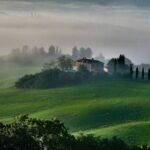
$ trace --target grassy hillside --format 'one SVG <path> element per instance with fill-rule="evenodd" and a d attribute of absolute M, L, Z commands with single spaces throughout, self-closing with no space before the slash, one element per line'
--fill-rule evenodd
<path fill-rule="evenodd" d="M 11 66 L 13 67 L 0 67 L 0 88 L 5 88 L 13 86 L 16 81 L 19 78 L 28 73 L 29 74 L 37 72 L 41 70 L 41 67 L 23 67 L 19 66 L 21 67 Z"/>
<path fill-rule="evenodd" d="M 86 133 L 93 133 L 97 135 L 106 136 L 108 137 L 116 135 L 124 139 L 130 143 L 142 144 L 146 143 L 150 144 L 150 130 L 149 132 L 150 124 L 150 83 L 131 81 L 105 81 L 101 82 L 71 87 L 46 90 L 17 90 L 13 88 L 5 89 L 0 89 L 0 121 L 11 121 L 15 116 L 23 113 L 27 113 L 34 117 L 37 117 L 45 119 L 56 117 L 60 119 L 69 127 L 72 132 L 76 132 L 83 131 Z"/>
<path fill-rule="evenodd" d="M 88 134 L 93 134 L 97 136 L 100 136 L 104 138 L 106 137 L 107 138 L 113 137 L 114 135 L 124 140 L 129 143 L 134 145 L 135 143 L 140 145 L 145 144 L 150 144 L 150 121 L 141 121 L 137 122 L 132 122 L 123 124 L 115 125 L 107 127 L 102 127 L 95 129 L 88 130 L 81 133 Z M 77 135 L 79 135 L 80 132 L 78 132 L 74 134 Z"/>

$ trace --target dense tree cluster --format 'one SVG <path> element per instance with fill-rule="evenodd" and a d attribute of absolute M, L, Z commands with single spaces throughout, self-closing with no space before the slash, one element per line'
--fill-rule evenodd
<path fill-rule="evenodd" d="M 64 125 L 58 120 L 54 119 L 50 121 L 44 121 L 36 119 L 29 118 L 27 115 L 23 115 L 19 117 L 13 122 L 14 123 L 4 125 L 1 122 L 0 127 L 0 149 L 3 150 L 45 150 L 43 149 L 50 150 L 61 150 L 70 149 L 72 141 L 74 141 L 74 137 L 68 133 L 68 132 Z"/>
<path fill-rule="evenodd" d="M 61 48 L 60 48 L 57 46 L 51 45 L 47 48 L 34 46 L 35 47 L 30 47 L 27 45 L 26 45 L 21 48 L 13 48 L 10 53 L 6 56 L 4 57 L 0 57 L 0 66 L 12 65 L 31 66 L 40 66 L 44 64 L 45 63 L 49 63 L 55 61 L 56 61 L 57 58 L 64 55 L 62 52 Z M 91 48 L 87 47 L 87 48 L 82 47 L 78 49 L 76 46 L 72 49 L 72 54 L 66 54 L 69 56 L 74 60 L 80 59 L 84 57 L 88 58 L 92 58 L 93 53 Z M 100 55 L 96 57 L 99 59 L 102 59 L 103 62 L 105 58 L 104 57 L 101 53 Z"/>
<path fill-rule="evenodd" d="M 145 68 L 143 67 L 140 73 L 138 65 L 135 69 L 135 71 L 134 73 L 133 66 L 132 64 L 130 67 L 130 77 L 132 78 L 136 77 L 134 78 L 139 79 L 146 80 L 144 79 L 150 80 L 150 69 L 148 69 L 148 72 L 145 72 Z"/>
<path fill-rule="evenodd" d="M 118 78 L 119 77 L 134 79 L 140 79 L 144 80 L 146 79 L 150 80 L 150 69 L 148 68 L 147 67 L 149 66 L 146 66 L 146 70 L 143 63 L 143 65 L 135 66 L 133 65 L 132 61 L 131 61 L 123 55 L 120 55 L 119 58 L 113 58 L 109 61 L 107 65 L 108 65 L 108 67 L 109 73 L 113 75 L 113 76 Z"/>
<path fill-rule="evenodd" d="M 73 71 L 74 62 L 70 56 L 68 55 L 63 55 L 59 57 L 56 59 L 56 60 L 49 63 L 45 63 L 43 67 L 43 70 L 47 70 L 56 68 L 61 70 L 64 71 Z"/>
<path fill-rule="evenodd" d="M 115 75 L 119 75 L 118 74 L 120 75 L 129 74 L 129 70 L 130 66 L 129 68 L 130 65 L 126 64 L 126 60 L 127 60 L 125 56 L 124 55 L 120 55 L 119 58 L 113 58 L 109 61 L 107 65 L 108 65 L 109 72 Z"/>
<path fill-rule="evenodd" d="M 68 86 L 95 80 L 107 79 L 116 78 L 122 78 L 139 79 L 139 77 L 143 80 L 147 77 L 149 81 L 150 79 L 150 71 L 149 69 L 147 74 L 145 74 L 144 67 L 141 72 L 139 71 L 138 67 L 135 68 L 132 64 L 128 65 L 126 63 L 126 59 L 124 55 L 120 55 L 120 57 L 111 59 L 108 64 L 108 72 L 98 73 L 90 72 L 84 67 L 80 66 L 81 68 L 76 71 L 72 68 L 74 68 L 74 62 L 71 56 L 69 55 L 62 55 L 59 57 L 54 61 L 45 64 L 41 72 L 33 75 L 26 75 L 21 78 L 15 83 L 15 87 L 20 88 L 50 88 Z M 55 47 L 51 45 L 49 52 L 51 55 L 55 55 Z"/>
<path fill-rule="evenodd" d="M 124 141 L 115 137 L 111 139 L 101 139 L 100 137 L 96 137 L 92 135 L 82 135 L 82 134 L 77 137 L 74 136 L 70 134 L 66 128 L 63 123 L 56 119 L 48 120 L 42 120 L 30 118 L 29 119 L 28 115 L 21 115 L 21 116 L 17 118 L 13 123 L 7 124 L 0 123 L 0 149 L 3 150 L 150 150 L 147 145 L 140 147 L 127 145 Z"/>
<path fill-rule="evenodd" d="M 63 55 L 57 59 L 57 61 L 52 62 L 44 65 L 44 66 L 41 72 L 33 75 L 26 75 L 21 78 L 15 83 L 15 87 L 18 88 L 43 88 L 41 89 L 50 88 L 61 87 L 71 85 L 73 85 L 90 81 L 99 80 L 103 79 L 104 77 L 107 78 L 107 76 L 105 73 L 101 73 L 101 76 L 100 73 L 89 72 L 86 67 L 81 65 L 78 71 L 74 71 L 73 68 L 73 60 L 69 57 L 65 55 Z"/>
<path fill-rule="evenodd" d="M 59 68 L 63 71 L 72 71 L 73 67 L 73 63 L 74 63 L 72 59 L 73 58 L 68 57 L 64 55 L 62 55 L 62 56 L 58 58 L 58 68 Z"/>
<path fill-rule="evenodd" d="M 40 65 L 46 63 L 44 62 L 48 62 L 52 61 L 61 56 L 61 49 L 59 49 L 59 48 L 52 45 L 50 46 L 48 50 L 44 50 L 46 49 L 43 47 L 36 47 L 36 46 L 32 48 L 30 48 L 30 47 L 26 45 L 27 46 L 23 46 L 20 50 L 20 48 L 13 49 L 11 53 L 7 59 L 7 61 L 12 63 L 15 64 L 27 66 L 28 65 Z"/>
<path fill-rule="evenodd" d="M 98 74 L 94 74 L 90 72 L 85 68 L 83 68 L 81 67 L 80 71 L 76 72 L 69 72 L 62 70 L 61 70 L 57 68 L 52 69 L 44 70 L 42 72 L 32 75 L 26 75 L 18 80 L 15 84 L 15 87 L 18 88 L 39 88 L 43 89 L 48 88 L 62 87 L 64 86 L 73 85 L 77 84 L 91 81 L 96 80 L 100 80 L 99 76 Z M 102 78 L 102 75 L 101 76 Z"/>

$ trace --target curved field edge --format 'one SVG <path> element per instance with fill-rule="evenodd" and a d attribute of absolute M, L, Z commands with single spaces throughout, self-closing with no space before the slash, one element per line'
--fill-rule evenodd
<path fill-rule="evenodd" d="M 23 114 L 28 114 L 32 117 L 43 119 L 51 119 L 52 117 L 56 117 L 65 123 L 65 125 L 69 128 L 71 132 L 76 132 L 82 130 L 87 130 L 100 129 L 104 127 L 108 129 L 115 126 L 119 124 L 126 124 L 130 122 L 142 122 L 146 120 L 150 122 L 150 84 L 140 81 L 103 81 L 96 83 L 89 83 L 84 85 L 68 87 L 64 88 L 60 88 L 45 90 L 18 90 L 14 88 L 4 89 L 0 89 L 0 121 L 10 122 L 16 116 Z M 114 132 L 126 137 L 136 134 L 134 140 L 127 140 L 130 142 L 139 144 L 143 141 L 149 143 L 148 139 L 150 139 L 149 136 L 146 140 L 144 132 L 150 134 L 147 126 L 138 125 L 138 130 L 126 130 L 121 130 L 123 128 L 120 128 L 120 133 L 115 130 L 104 130 L 106 135 L 115 135 Z M 135 133 L 139 130 L 140 134 Z M 131 129 L 132 125 L 128 127 Z M 99 131 L 95 131 L 96 134 Z"/>
<path fill-rule="evenodd" d="M 142 145 L 146 144 L 150 145 L 150 121 L 143 121 L 139 122 L 134 122 L 122 124 L 106 127 L 102 127 L 94 129 L 84 131 L 80 131 L 75 133 L 72 133 L 76 136 L 77 136 L 82 133 L 83 134 L 91 134 L 96 136 L 100 136 L 102 138 L 111 138 L 115 136 L 116 136 L 124 140 L 128 143 L 132 145 L 136 144 L 138 145 Z"/>

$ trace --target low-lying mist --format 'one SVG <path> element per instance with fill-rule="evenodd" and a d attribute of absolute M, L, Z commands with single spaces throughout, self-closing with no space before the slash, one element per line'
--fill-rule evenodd
<path fill-rule="evenodd" d="M 0 46 L 0 54 L 6 54 L 11 51 L 12 47 L 20 47 L 23 45 L 36 45 L 40 47 L 42 44 L 46 49 L 52 43 L 61 47 L 65 53 L 71 53 L 71 49 L 74 45 L 81 46 L 90 46 L 94 51 L 96 55 L 101 52 L 108 58 L 115 57 L 122 53 L 126 55 L 132 59 L 136 63 L 150 63 L 149 58 L 150 50 L 149 52 L 150 30 L 150 19 L 149 21 L 150 15 L 149 10 L 142 7 L 138 7 L 135 5 L 115 5 L 111 4 L 103 5 L 100 3 L 80 3 L 79 1 L 76 3 L 59 3 L 44 1 L 35 1 L 37 2 L 29 1 L 0 1 Z"/>

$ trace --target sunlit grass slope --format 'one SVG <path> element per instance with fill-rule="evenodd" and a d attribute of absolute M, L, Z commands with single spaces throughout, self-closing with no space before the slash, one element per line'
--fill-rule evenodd
<path fill-rule="evenodd" d="M 148 144 L 150 145 L 150 121 L 140 121 L 138 122 L 134 122 L 122 124 L 106 127 L 102 127 L 85 131 L 82 131 L 82 134 L 92 134 L 96 136 L 99 136 L 105 138 L 105 137 L 108 138 L 115 136 L 116 136 L 124 140 L 129 143 L 134 145 L 135 144 L 139 145 Z M 79 136 L 80 132 L 78 132 L 74 134 Z"/>
<path fill-rule="evenodd" d="M 15 88 L 3 89 L 0 90 L 0 121 L 10 121 L 16 116 L 25 113 L 30 114 L 30 116 L 45 119 L 49 119 L 53 117 L 57 117 L 67 125 L 72 132 L 84 131 L 87 133 L 93 133 L 97 135 L 106 136 L 108 137 L 116 135 L 122 138 L 131 143 L 135 143 L 140 144 L 146 143 L 150 144 L 150 83 L 147 83 L 138 81 L 101 81 L 101 82 L 71 87 L 64 88 L 60 88 L 45 90 L 16 90 Z"/>

